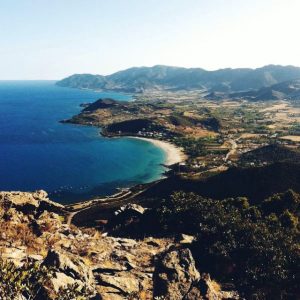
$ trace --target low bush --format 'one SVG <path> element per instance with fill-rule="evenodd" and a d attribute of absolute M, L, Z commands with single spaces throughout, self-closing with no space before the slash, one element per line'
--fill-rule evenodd
<path fill-rule="evenodd" d="M 294 299 L 299 292 L 299 277 L 300 263 L 298 218 L 299 214 L 298 207 L 295 203 L 299 200 L 299 195 L 290 191 L 288 193 L 275 195 L 273 210 L 271 203 L 254 206 L 250 206 L 246 198 L 227 199 L 222 201 L 207 199 L 191 193 L 187 194 L 181 192 L 173 194 L 170 199 L 166 200 L 157 212 L 160 223 L 164 230 L 168 232 L 178 232 L 196 235 L 197 240 L 192 246 L 192 250 L 200 270 L 209 272 L 223 282 L 232 281 L 243 295 L 248 299 Z M 291 204 L 292 210 L 287 210 L 285 205 L 278 205 L 279 200 Z"/>

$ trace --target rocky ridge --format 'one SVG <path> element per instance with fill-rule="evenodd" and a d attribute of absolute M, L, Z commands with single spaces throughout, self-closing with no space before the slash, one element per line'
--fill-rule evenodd
<path fill-rule="evenodd" d="M 1 263 L 4 267 L 0 270 L 1 285 L 0 299 L 6 299 L 5 289 L 12 284 L 13 275 L 5 270 L 25 271 L 21 274 L 28 274 L 28 269 L 47 274 L 35 282 L 36 293 L 33 298 L 29 298 L 24 279 L 14 294 L 15 299 L 122 299 L 239 299 L 238 293 L 230 291 L 222 291 L 221 287 L 206 274 L 198 271 L 191 253 L 187 246 L 194 238 L 183 234 L 180 239 L 147 237 L 139 240 L 109 236 L 109 233 L 100 232 L 93 228 L 79 228 L 73 225 L 66 224 L 67 211 L 65 207 L 48 199 L 46 191 L 38 191 L 33 193 L 13 192 L 0 192 L 0 225 L 1 229 L 0 242 Z M 142 213 L 146 210 L 138 205 L 128 205 L 119 209 L 116 215 L 123 215 L 127 210 Z"/>

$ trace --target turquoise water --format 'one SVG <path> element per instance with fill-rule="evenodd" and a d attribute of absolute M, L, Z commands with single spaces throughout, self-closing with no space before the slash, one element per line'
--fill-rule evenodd
<path fill-rule="evenodd" d="M 109 97 L 121 100 L 130 100 L 129 96 L 115 93 L 104 93 L 57 87 L 53 81 L 1 81 L 0 89 L 0 190 L 16 190 L 29 191 L 40 189 L 48 191 L 52 199 L 62 202 L 72 202 L 89 198 L 96 195 L 108 195 L 113 193 L 117 187 L 126 187 L 141 183 L 149 182 L 160 177 L 164 170 L 161 165 L 166 157 L 162 150 L 145 141 L 127 138 L 113 139 L 104 138 L 99 135 L 99 129 L 90 127 L 59 123 L 59 121 L 70 117 L 80 111 L 80 104 L 94 101 L 103 97 Z"/>

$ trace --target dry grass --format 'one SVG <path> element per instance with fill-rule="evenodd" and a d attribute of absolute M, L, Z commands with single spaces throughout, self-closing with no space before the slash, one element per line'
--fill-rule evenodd
<path fill-rule="evenodd" d="M 177 126 L 176 129 L 176 131 L 182 134 L 196 138 L 213 137 L 219 136 L 218 135 L 218 133 L 208 130 L 200 128 L 194 127 L 181 126 Z"/>
<path fill-rule="evenodd" d="M 269 107 L 263 108 L 265 109 L 260 110 L 260 112 L 272 112 L 286 109 L 287 107 L 288 109 L 288 103 L 284 102 L 285 103 L 276 104 Z"/>
<path fill-rule="evenodd" d="M 285 136 L 281 137 L 281 139 L 288 140 L 295 142 L 300 142 L 300 136 L 294 136 L 288 135 L 290 136 Z"/>
<path fill-rule="evenodd" d="M 262 136 L 261 134 L 247 133 L 243 133 L 240 137 L 240 139 L 254 139 L 258 138 Z"/>
<path fill-rule="evenodd" d="M 0 232 L 2 233 L 0 236 L 0 243 L 3 245 L 14 246 L 18 247 L 22 246 L 26 247 L 27 254 L 40 253 L 44 248 L 44 244 L 33 232 L 31 228 L 29 228 L 27 224 L 16 224 L 12 222 L 8 221 L 0 221 Z"/>

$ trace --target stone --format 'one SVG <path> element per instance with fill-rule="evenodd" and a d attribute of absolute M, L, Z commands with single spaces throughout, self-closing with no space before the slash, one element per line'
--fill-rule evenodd
<path fill-rule="evenodd" d="M 117 215 L 123 212 L 130 212 L 128 211 L 134 212 L 140 214 L 144 214 L 144 213 L 147 209 L 139 205 L 135 204 L 133 204 L 129 203 L 129 204 L 124 205 L 119 208 L 120 209 L 115 212 L 115 215 Z"/>
<path fill-rule="evenodd" d="M 179 238 L 179 243 L 182 244 L 192 244 L 193 242 L 194 240 L 195 242 L 195 237 L 191 235 L 183 234 L 181 234 Z"/>
<path fill-rule="evenodd" d="M 133 277 L 126 276 L 118 277 L 120 276 L 111 275 L 99 274 L 98 281 L 100 285 L 109 286 L 120 291 L 122 294 L 127 295 L 139 291 L 139 283 L 137 279 Z"/>
<path fill-rule="evenodd" d="M 69 256 L 63 253 L 59 252 L 55 250 L 49 250 L 47 256 L 42 264 L 48 267 L 53 267 L 60 271 L 64 273 L 68 276 L 74 278 L 72 279 L 80 280 L 88 284 L 92 283 L 94 279 L 91 268 L 85 265 L 85 264 L 80 257 L 73 254 Z"/>
<path fill-rule="evenodd" d="M 68 286 L 68 285 L 72 285 L 76 283 L 80 284 L 80 281 L 77 280 L 77 281 L 73 278 L 61 272 L 55 272 L 53 276 L 50 280 L 52 284 L 53 288 L 55 292 L 58 292 L 60 288 L 64 288 Z"/>
<path fill-rule="evenodd" d="M 166 300 L 181 300 L 186 295 L 193 285 L 196 282 L 200 279 L 200 275 L 198 271 L 195 266 L 195 262 L 189 249 L 178 249 L 174 248 L 166 251 L 159 255 L 156 262 L 155 269 L 153 276 L 154 297 L 162 297 Z"/>

